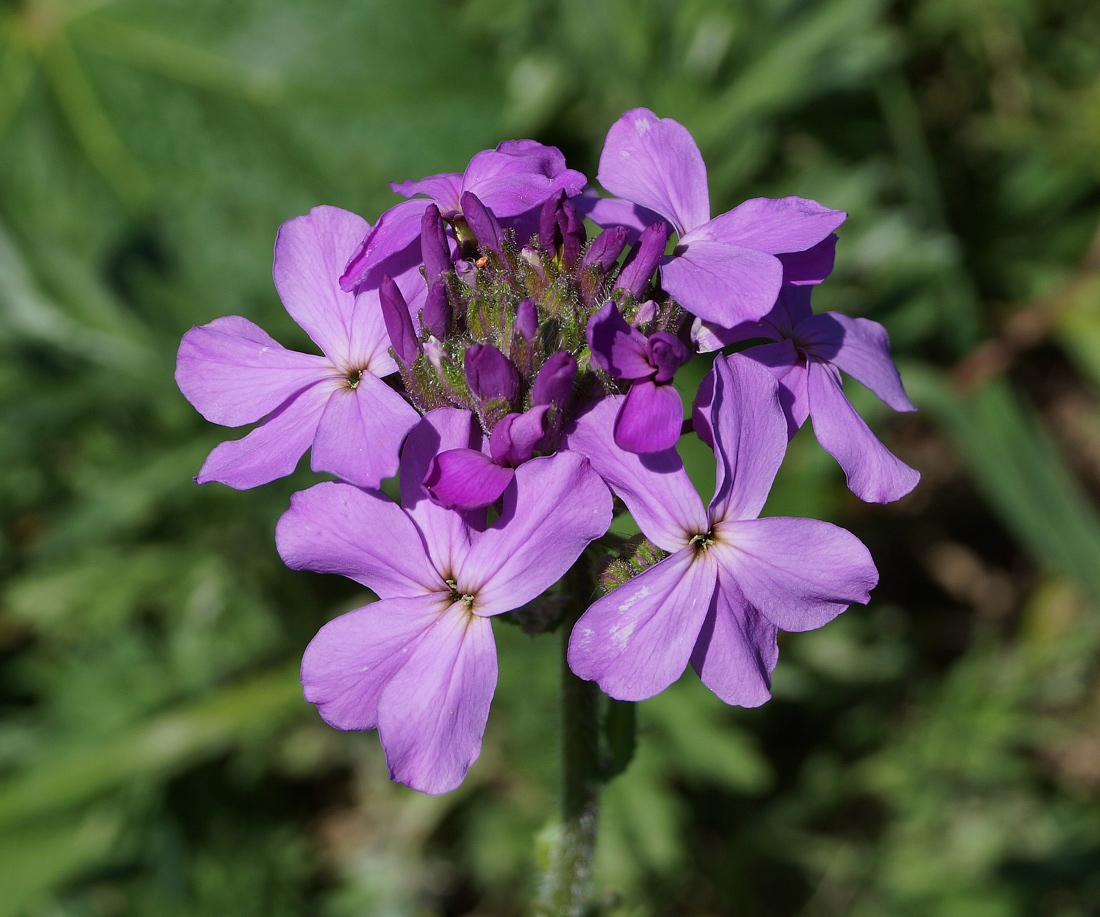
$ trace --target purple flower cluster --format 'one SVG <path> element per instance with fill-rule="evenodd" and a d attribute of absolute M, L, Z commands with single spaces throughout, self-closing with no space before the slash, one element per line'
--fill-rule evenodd
<path fill-rule="evenodd" d="M 597 179 L 614 197 L 599 197 L 555 149 L 530 141 L 509 142 L 476 155 L 465 170 L 392 186 L 406 198 L 371 225 L 344 210 L 322 206 L 283 225 L 275 242 L 274 281 L 284 305 L 323 355 L 290 352 L 245 318 L 230 316 L 188 331 L 179 350 L 176 378 L 184 394 L 207 419 L 230 427 L 263 421 L 242 439 L 220 444 L 195 478 L 247 489 L 290 473 L 308 448 L 313 469 L 339 478 L 295 494 L 276 531 L 278 550 L 289 567 L 350 576 L 380 599 L 329 622 L 308 646 L 301 671 L 306 696 L 337 729 L 378 729 L 393 779 L 432 794 L 456 787 L 478 754 L 498 671 L 490 617 L 522 607 L 555 583 L 610 526 L 617 496 L 643 533 L 607 565 L 602 592 L 572 630 L 568 658 L 572 671 L 623 701 L 649 698 L 676 680 L 689 664 L 726 703 L 754 706 L 768 700 L 778 631 L 815 629 L 870 593 L 878 576 L 866 547 L 846 530 L 812 519 L 758 518 L 791 436 L 809 416 L 820 443 L 844 468 L 852 493 L 873 503 L 895 500 L 912 490 L 919 477 L 878 441 L 842 394 L 840 371 L 849 373 L 897 410 L 911 410 L 880 324 L 811 310 L 808 292 L 830 274 L 841 213 L 802 198 L 754 199 L 711 219 L 705 166 L 691 135 L 680 124 L 637 108 L 610 128 Z M 685 422 L 675 375 L 697 352 L 741 350 L 717 355 L 693 405 L 691 425 L 715 454 L 718 484 L 707 508 L 690 484 L 675 448 Z M 399 474 L 399 505 L 378 489 Z M 602 230 L 589 239 L 585 218 Z"/>

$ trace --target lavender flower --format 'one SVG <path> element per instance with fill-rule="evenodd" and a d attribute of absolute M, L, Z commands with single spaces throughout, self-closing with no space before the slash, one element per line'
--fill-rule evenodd
<path fill-rule="evenodd" d="M 820 627 L 854 602 L 866 602 L 878 576 L 865 545 L 847 531 L 818 520 L 758 517 L 785 451 L 787 436 L 775 378 L 750 360 L 737 356 L 715 362 L 710 418 L 718 467 L 715 495 L 705 511 L 674 450 L 641 459 L 618 448 L 608 434 L 616 399 L 605 400 L 579 419 L 567 436 L 570 447 L 583 453 L 621 499 L 652 543 L 670 555 L 592 605 L 577 623 L 570 640 L 568 662 L 577 676 L 596 681 L 612 698 L 640 700 L 660 692 L 678 678 L 690 661 L 706 685 L 727 703 L 756 707 L 770 697 L 770 674 L 777 660 L 776 629 L 802 631 Z"/>
<path fill-rule="evenodd" d="M 480 437 L 468 412 L 444 408 L 427 415 L 410 434 L 401 457 L 402 506 L 379 493 L 340 483 L 322 483 L 296 495 L 276 530 L 279 553 L 290 567 L 346 575 L 376 592 L 381 600 L 340 616 L 322 628 L 306 650 L 301 671 L 305 694 L 329 724 L 344 730 L 378 729 L 392 779 L 427 793 L 444 793 L 456 787 L 478 755 L 498 672 L 490 618 L 532 600 L 560 578 L 590 541 L 604 533 L 611 521 L 611 494 L 581 456 L 565 453 L 534 461 L 517 470 L 505 495 L 502 515 L 486 529 L 485 514 L 463 514 L 434 505 L 420 485 L 429 462 L 441 450 L 476 447 Z"/>
<path fill-rule="evenodd" d="M 702 351 L 714 350 L 733 342 L 769 337 L 777 343 L 753 346 L 742 353 L 766 367 L 776 376 L 791 437 L 810 415 L 819 444 L 844 468 L 850 490 L 863 501 L 878 503 L 892 502 L 908 494 L 919 482 L 920 474 L 901 461 L 880 442 L 844 395 L 839 371 L 845 372 L 873 391 L 884 402 L 896 411 L 915 411 L 890 355 L 888 332 L 877 322 L 833 312 L 814 315 L 810 303 L 811 287 L 785 285 L 772 311 L 759 322 L 746 323 L 726 331 L 698 323 L 693 333 Z M 694 415 L 696 433 L 710 443 L 708 416 L 710 392 L 705 384 L 700 390 Z"/>
<path fill-rule="evenodd" d="M 275 244 L 274 281 L 285 308 L 324 353 L 324 357 L 286 350 L 252 322 L 238 316 L 224 317 L 186 332 L 177 355 L 176 381 L 183 393 L 208 421 L 235 427 L 268 417 L 242 440 L 221 443 L 208 457 L 195 481 L 218 481 L 239 489 L 251 488 L 291 473 L 304 452 L 312 446 L 311 467 L 365 486 L 376 486 L 396 471 L 401 440 L 418 419 L 417 411 L 381 380 L 397 368 L 387 351 L 390 345 L 376 291 L 355 295 L 343 292 L 337 284 L 340 269 L 369 226 L 362 218 L 334 207 L 319 207 L 282 225 Z"/>
<path fill-rule="evenodd" d="M 664 288 L 684 307 L 701 318 L 725 327 L 762 317 L 774 302 L 783 278 L 783 264 L 776 255 L 807 251 L 825 240 L 846 218 L 845 212 L 832 210 L 810 200 L 795 197 L 750 200 L 711 220 L 705 163 L 692 137 L 682 125 L 670 119 L 659 119 L 648 109 L 627 111 L 610 129 L 602 153 L 597 178 L 606 190 L 644 209 L 640 213 L 613 202 L 586 200 L 588 215 L 602 226 L 622 222 L 638 230 L 662 217 L 674 227 L 679 239 L 673 254 L 661 260 L 661 278 Z"/>

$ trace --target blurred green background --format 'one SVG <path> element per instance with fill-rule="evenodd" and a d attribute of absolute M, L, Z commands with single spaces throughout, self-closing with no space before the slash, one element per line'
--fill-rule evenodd
<path fill-rule="evenodd" d="M 301 699 L 295 673 L 302 649 L 322 622 L 366 599 L 354 583 L 283 569 L 273 546 L 274 523 L 309 472 L 245 494 L 190 480 L 225 430 L 204 423 L 173 386 L 174 352 L 186 328 L 228 313 L 248 316 L 289 346 L 310 347 L 279 305 L 269 274 L 277 225 L 319 203 L 339 204 L 372 220 L 395 201 L 387 182 L 460 169 L 475 151 L 518 136 L 556 144 L 592 179 L 605 131 L 624 109 L 645 105 L 688 126 L 704 151 L 715 213 L 753 196 L 803 195 L 848 212 L 834 276 L 815 294 L 816 305 L 884 322 L 919 415 L 894 415 L 849 382 L 856 403 L 895 451 L 924 474 L 916 493 L 888 508 L 860 505 L 807 430 L 796 438 L 767 513 L 826 517 L 854 530 L 871 547 L 883 577 L 869 607 L 856 607 L 821 631 L 783 638 L 773 701 L 758 711 L 724 707 L 692 675 L 640 708 L 640 751 L 605 796 L 596 883 L 612 914 L 766 917 L 1083 917 L 1100 913 L 1100 196 L 1100 6 L 1092 0 L 482 0 L 262 0 L 1 0 L 0 30 L 0 917 L 520 915 L 534 888 L 534 841 L 556 804 L 556 641 L 497 626 L 502 674 L 482 756 L 459 791 L 434 799 L 389 784 L 376 736 L 332 732 Z"/>

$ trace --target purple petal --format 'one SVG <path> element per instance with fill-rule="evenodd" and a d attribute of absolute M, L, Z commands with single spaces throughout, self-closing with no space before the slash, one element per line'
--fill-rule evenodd
<path fill-rule="evenodd" d="M 528 412 L 507 414 L 495 427 L 490 438 L 490 454 L 495 463 L 514 467 L 530 460 L 538 443 L 543 437 L 545 433 L 544 419 L 550 405 L 535 405 Z"/>
<path fill-rule="evenodd" d="M 284 348 L 252 322 L 237 316 L 228 316 L 191 329 L 184 336 L 178 351 L 175 378 L 182 393 L 208 421 L 228 426 L 234 426 L 254 422 L 275 409 L 293 395 L 315 382 L 334 375 L 336 371 L 327 357 L 298 353 Z"/>
<path fill-rule="evenodd" d="M 459 199 L 462 187 L 463 173 L 441 173 L 416 180 L 407 180 L 401 183 L 390 183 L 392 191 L 409 199 L 417 195 L 424 195 L 432 199 L 444 214 L 460 211 Z"/>
<path fill-rule="evenodd" d="M 617 198 L 601 198 L 593 191 L 588 191 L 573 199 L 573 203 L 583 216 L 603 228 L 614 226 L 624 226 L 628 231 L 628 242 L 632 245 L 636 244 L 646 229 L 656 224 L 664 222 L 659 215 L 630 201 Z"/>
<path fill-rule="evenodd" d="M 736 583 L 720 570 L 712 604 L 691 655 L 691 663 L 703 682 L 725 703 L 755 708 L 770 699 L 770 675 L 778 660 L 777 628 L 746 601 Z"/>
<path fill-rule="evenodd" d="M 683 238 L 674 255 L 663 260 L 661 268 L 662 285 L 685 308 L 699 317 L 725 327 L 731 327 L 743 321 L 756 321 L 765 315 L 775 302 L 782 281 L 782 265 L 774 256 L 707 237 L 707 228 L 712 224 L 705 224 L 702 228 Z"/>
<path fill-rule="evenodd" d="M 566 448 L 584 454 L 617 496 L 623 499 L 636 522 L 649 539 L 664 550 L 675 551 L 687 544 L 694 535 L 706 532 L 709 526 L 705 509 L 675 450 L 641 456 L 624 450 L 614 443 L 613 423 L 624 398 L 616 396 L 602 399 L 572 423 L 566 432 Z"/>
<path fill-rule="evenodd" d="M 514 217 L 541 206 L 546 199 L 564 190 L 569 197 L 580 193 L 587 181 L 581 173 L 565 168 L 565 158 L 558 149 L 529 140 L 503 142 L 494 150 L 480 152 L 472 158 L 466 170 L 462 187 L 464 191 L 472 191 L 499 219 Z"/>
<path fill-rule="evenodd" d="M 346 730 L 367 730 L 378 726 L 380 699 L 386 686 L 411 657 L 410 652 L 446 610 L 450 601 L 449 591 L 427 595 L 389 598 L 344 614 L 323 626 L 305 650 L 301 670 L 301 680 L 306 701 L 316 704 L 323 719 L 336 728 Z"/>
<path fill-rule="evenodd" d="M 717 579 L 717 566 L 707 553 L 697 554 L 690 546 L 673 554 L 593 604 L 576 623 L 568 645 L 568 665 L 579 678 L 596 681 L 605 693 L 616 699 L 636 701 L 652 697 L 676 681 L 686 668 L 711 603 Z"/>
<path fill-rule="evenodd" d="M 424 212 L 431 202 L 423 199 L 401 202 L 383 214 L 373 228 L 357 242 L 357 246 L 349 252 L 339 278 L 340 290 L 351 291 L 361 285 L 371 288 L 377 287 L 386 271 L 396 278 L 402 271 L 393 269 L 388 263 L 395 255 L 400 255 L 408 250 L 414 260 L 419 261 L 421 248 L 416 243 L 421 231 L 421 223 Z"/>
<path fill-rule="evenodd" d="M 793 438 L 807 418 L 809 411 L 809 403 L 807 391 L 807 362 L 803 354 L 799 352 L 792 342 L 787 340 L 753 347 L 742 352 L 743 356 L 760 364 L 769 370 L 779 383 L 779 397 L 787 422 L 788 439 Z"/>
<path fill-rule="evenodd" d="M 290 507 L 276 525 L 276 544 L 281 558 L 290 569 L 337 574 L 350 578 L 370 589 L 383 598 L 437 593 L 448 588 L 428 558 L 420 532 L 407 514 L 387 497 L 343 483 L 325 482 L 292 495 Z"/>
<path fill-rule="evenodd" d="M 311 468 L 316 471 L 328 472 L 354 484 L 375 488 L 386 478 L 392 477 L 397 471 L 401 444 L 409 430 L 419 421 L 420 415 L 404 398 L 372 374 L 363 373 L 355 389 L 340 387 L 330 398 L 318 423 L 311 456 Z"/>
<path fill-rule="evenodd" d="M 275 285 L 284 306 L 292 317 L 335 364 L 344 368 L 348 362 L 355 297 L 341 288 L 339 281 L 345 266 L 370 229 L 366 221 L 354 214 L 332 206 L 320 206 L 312 209 L 309 214 L 289 220 L 280 227 L 275 244 L 273 275 Z"/>
<path fill-rule="evenodd" d="M 816 520 L 777 517 L 719 523 L 713 529 L 717 543 L 710 548 L 724 572 L 736 582 L 746 600 L 779 628 L 788 631 L 803 631 L 820 627 L 845 610 L 853 602 L 864 604 L 869 600 L 869 591 L 877 584 L 878 574 L 867 548 L 851 533 L 832 524 Z"/>
<path fill-rule="evenodd" d="M 830 234 L 821 242 L 803 251 L 797 252 L 781 253 L 777 255 L 783 266 L 783 285 L 812 285 L 821 283 L 830 275 L 834 266 L 836 245 L 839 238 L 834 234 Z"/>
<path fill-rule="evenodd" d="M 766 369 L 739 354 L 728 358 L 717 357 L 714 366 L 714 393 L 710 411 L 710 421 L 717 464 L 716 489 L 709 508 L 712 521 L 755 518 L 763 507 L 786 450 L 787 442 L 787 425 L 779 400 L 778 383 Z"/>
<path fill-rule="evenodd" d="M 842 211 L 831 210 L 814 201 L 795 197 L 777 199 L 758 198 L 746 201 L 732 210 L 715 218 L 711 223 L 711 234 L 729 243 L 772 254 L 804 251 L 822 242 L 846 219 L 847 214 Z"/>
<path fill-rule="evenodd" d="M 211 452 L 195 479 L 200 484 L 216 481 L 237 489 L 246 489 L 270 482 L 293 472 L 300 458 L 311 445 L 322 412 L 331 395 L 343 385 L 342 379 L 316 383 L 295 395 L 267 417 L 264 422 L 242 439 L 222 443 Z"/>
<path fill-rule="evenodd" d="M 560 452 L 552 456 L 533 459 L 516 469 L 513 483 L 505 490 L 503 509 L 499 518 L 484 532 L 474 537 L 472 546 L 454 574 L 460 592 L 476 595 L 473 611 L 480 615 L 492 615 L 514 609 L 534 598 L 560 579 L 590 542 L 606 533 L 612 518 L 612 498 L 605 485 L 583 457 L 575 453 Z"/>
<path fill-rule="evenodd" d="M 497 659 L 490 621 L 471 614 L 462 602 L 451 605 L 411 648 L 408 660 L 387 684 L 379 701 L 378 729 L 392 779 L 429 795 L 444 793 L 457 787 L 480 752 L 482 738 L 497 679 Z"/>
<path fill-rule="evenodd" d="M 472 510 L 488 506 L 496 502 L 513 478 L 513 470 L 496 463 L 482 452 L 470 449 L 455 449 L 442 452 L 433 458 L 424 481 L 424 487 L 439 506 L 451 509 Z"/>
<path fill-rule="evenodd" d="M 390 340 L 380 300 L 379 289 L 364 289 L 358 291 L 355 297 L 355 307 L 352 320 L 347 369 L 348 376 L 359 371 L 369 371 L 380 379 L 397 371 L 398 367 L 389 352 Z M 408 286 L 406 278 L 400 278 L 397 287 Z M 414 299 L 409 308 L 414 309 L 418 300 Z"/>
<path fill-rule="evenodd" d="M 865 318 L 852 318 L 844 314 L 830 312 L 810 317 L 798 325 L 798 340 L 811 356 L 830 363 L 854 378 L 873 392 L 884 402 L 896 411 L 915 411 L 916 409 L 905 392 L 897 369 L 891 358 L 888 333 L 881 324 Z"/>
<path fill-rule="evenodd" d="M 813 313 L 811 302 L 812 286 L 795 286 L 784 284 L 772 309 L 764 319 L 765 325 L 770 324 L 778 333 L 778 337 L 789 338 L 794 337 L 794 329 L 802 322 L 812 317 Z"/>
<path fill-rule="evenodd" d="M 470 412 L 452 408 L 441 408 L 429 412 L 408 434 L 401 454 L 400 481 L 402 506 L 413 519 L 422 533 L 429 554 L 436 568 L 449 579 L 470 544 L 472 528 L 484 528 L 485 510 L 462 512 L 444 508 L 434 502 L 423 485 L 432 458 L 439 453 L 454 449 L 469 449 L 482 450 L 482 433 Z"/>
<path fill-rule="evenodd" d="M 634 382 L 615 420 L 613 431 L 614 441 L 621 449 L 640 454 L 658 453 L 674 448 L 679 438 L 683 421 L 683 407 L 679 391 L 671 384 L 658 385 L 648 380 Z"/>
<path fill-rule="evenodd" d="M 674 377 L 678 369 L 689 361 L 692 354 L 690 350 L 683 342 L 668 332 L 658 331 L 649 336 L 646 347 L 647 360 L 657 371 L 653 381 L 660 383 L 670 382 Z"/>
<path fill-rule="evenodd" d="M 849 489 L 863 501 L 877 503 L 891 502 L 904 496 L 914 488 L 920 479 L 919 473 L 901 461 L 881 443 L 852 406 L 843 392 L 838 370 L 814 359 L 808 365 L 808 401 L 815 434 L 822 447 L 837 460 L 845 472 Z"/>
<path fill-rule="evenodd" d="M 688 130 L 672 119 L 658 119 L 652 111 L 640 108 L 626 112 L 609 130 L 601 156 L 597 178 L 601 185 L 614 195 L 627 199 L 655 212 L 670 222 L 681 236 L 710 219 L 706 170 L 699 150 Z"/>
<path fill-rule="evenodd" d="M 617 379 L 637 379 L 652 376 L 655 370 L 647 358 L 647 339 L 625 321 L 614 303 L 609 301 L 588 320 L 586 335 L 594 364 Z"/>

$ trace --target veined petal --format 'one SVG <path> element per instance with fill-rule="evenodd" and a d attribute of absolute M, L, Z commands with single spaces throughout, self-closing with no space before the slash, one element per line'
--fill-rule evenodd
<path fill-rule="evenodd" d="M 400 395 L 371 373 L 363 372 L 355 389 L 343 386 L 333 393 L 322 414 L 316 431 L 311 458 L 311 469 L 334 474 L 351 483 L 366 487 L 378 487 L 383 479 L 394 476 L 398 468 L 400 447 L 407 433 L 420 419 L 419 413 Z"/>
<path fill-rule="evenodd" d="M 788 439 L 793 438 L 808 416 L 809 406 L 807 391 L 807 361 L 790 340 L 785 340 L 770 344 L 765 344 L 750 348 L 742 352 L 745 358 L 753 360 L 768 369 L 779 383 L 779 399 L 787 421 Z"/>
<path fill-rule="evenodd" d="M 710 219 L 710 209 L 705 165 L 695 142 L 685 127 L 670 118 L 660 119 L 649 109 L 639 108 L 625 113 L 609 130 L 601 155 L 597 179 L 603 187 L 613 194 L 632 201 L 660 215 L 669 221 L 681 236 Z"/>
<path fill-rule="evenodd" d="M 715 218 L 709 224 L 711 236 L 726 242 L 773 254 L 804 251 L 822 242 L 846 219 L 847 214 L 843 211 L 832 210 L 814 201 L 791 196 L 778 199 L 757 198 L 746 201 L 732 210 Z"/>
<path fill-rule="evenodd" d="M 497 661 L 490 620 L 469 613 L 464 603 L 457 602 L 441 615 L 410 649 L 409 658 L 385 687 L 379 702 L 378 729 L 392 779 L 428 794 L 444 793 L 458 786 L 480 753 L 482 738 L 497 680 Z"/>
<path fill-rule="evenodd" d="M 429 412 L 409 432 L 401 453 L 400 478 L 402 505 L 423 534 L 429 555 L 438 570 L 450 578 L 469 547 L 472 531 L 485 528 L 486 510 L 458 511 L 441 507 L 432 500 L 423 483 L 427 475 L 431 461 L 437 454 L 454 449 L 471 449 L 484 451 L 481 430 L 474 422 L 472 412 L 451 408 L 441 408 Z"/>
<path fill-rule="evenodd" d="M 709 524 L 701 499 L 689 479 L 675 449 L 641 456 L 623 449 L 614 442 L 613 424 L 624 397 L 614 396 L 602 399 L 572 423 L 565 433 L 565 447 L 586 456 L 594 469 L 626 504 L 636 522 L 649 539 L 664 550 L 676 551 L 685 546 L 694 535 L 707 531 Z"/>
<path fill-rule="evenodd" d="M 683 404 L 678 390 L 671 384 L 659 385 L 649 380 L 639 380 L 634 383 L 622 404 L 614 424 L 614 441 L 620 447 L 630 452 L 641 454 L 655 454 L 674 448 L 679 439 L 683 420 Z"/>
<path fill-rule="evenodd" d="M 869 600 L 869 591 L 877 584 L 878 574 L 867 548 L 851 533 L 832 524 L 817 520 L 776 517 L 719 523 L 713 529 L 717 541 L 710 549 L 726 575 L 737 584 L 747 601 L 779 628 L 788 631 L 804 631 L 820 627 L 840 614 L 853 602 L 864 604 Z"/>
<path fill-rule="evenodd" d="M 381 379 L 397 371 L 397 365 L 389 353 L 390 341 L 381 307 L 379 289 L 362 289 L 356 294 L 350 329 L 351 335 L 348 346 L 348 371 L 368 371 Z"/>
<path fill-rule="evenodd" d="M 281 558 L 290 569 L 338 574 L 354 580 L 369 588 L 381 597 L 410 596 L 446 590 L 447 586 L 429 559 L 420 532 L 405 512 L 388 498 L 378 492 L 369 492 L 345 483 L 325 482 L 292 495 L 290 507 L 279 520 L 276 529 L 276 544 Z"/>
<path fill-rule="evenodd" d="M 391 183 L 391 190 L 409 199 L 417 195 L 424 195 L 433 200 L 443 215 L 460 210 L 459 199 L 461 194 L 463 173 L 442 173 L 417 180 L 407 180 L 401 183 Z"/>
<path fill-rule="evenodd" d="M 579 678 L 597 681 L 603 691 L 615 699 L 637 701 L 652 697 L 676 681 L 686 668 L 711 603 L 717 579 L 717 566 L 707 553 L 698 554 L 689 546 L 665 559 L 594 603 L 577 622 L 569 641 L 568 664 Z"/>
<path fill-rule="evenodd" d="M 845 472 L 849 489 L 858 497 L 866 502 L 881 503 L 892 502 L 908 494 L 918 483 L 921 474 L 897 458 L 873 433 L 844 395 L 837 369 L 817 360 L 810 360 L 808 366 L 808 401 L 815 434 L 822 447 L 837 460 Z"/>
<path fill-rule="evenodd" d="M 662 260 L 661 273 L 663 286 L 677 301 L 696 316 L 724 327 L 731 327 L 741 322 L 759 320 L 768 312 L 776 300 L 782 282 L 782 265 L 773 255 L 706 237 L 706 225 L 683 238 L 674 255 Z"/>
<path fill-rule="evenodd" d="M 481 451 L 465 448 L 443 451 L 434 457 L 423 484 L 435 502 L 448 509 L 471 510 L 486 507 L 494 503 L 499 499 L 514 476 L 513 470 L 494 463 L 492 459 Z"/>
<path fill-rule="evenodd" d="M 763 507 L 786 450 L 787 442 L 787 425 L 780 402 L 777 380 L 764 368 L 740 354 L 727 358 L 717 357 L 714 366 L 714 394 L 710 409 L 710 423 L 717 462 L 716 489 L 709 508 L 712 521 L 756 518 Z"/>
<path fill-rule="evenodd" d="M 505 491 L 502 514 L 488 529 L 474 536 L 472 545 L 455 571 L 459 592 L 476 596 L 472 611 L 487 616 L 514 609 L 536 597 L 563 576 L 590 542 L 606 533 L 612 518 L 612 498 L 606 486 L 581 455 L 571 452 L 559 452 L 552 456 L 533 459 L 516 469 L 513 481 Z"/>
<path fill-rule="evenodd" d="M 691 663 L 705 685 L 726 703 L 747 707 L 758 707 L 770 699 L 770 675 L 778 660 L 777 628 L 746 601 L 738 586 L 720 569 L 713 601 L 691 655 Z"/>
<path fill-rule="evenodd" d="M 410 651 L 447 609 L 450 593 L 435 593 L 410 597 L 388 598 L 344 614 L 325 625 L 308 645 L 302 661 L 301 678 L 306 701 L 317 705 L 320 715 L 330 725 L 342 730 L 367 730 L 378 726 L 379 701 L 384 689 L 397 672 L 410 659 Z"/>
<path fill-rule="evenodd" d="M 809 317 L 797 326 L 798 340 L 811 356 L 832 364 L 864 385 L 895 411 L 916 411 L 915 407 L 906 394 L 897 369 L 890 356 L 889 336 L 881 324 L 865 318 L 853 318 L 843 314 L 830 312 Z"/>
<path fill-rule="evenodd" d="M 556 148 L 544 145 L 532 140 L 504 141 L 496 149 L 479 152 L 471 160 L 463 177 L 462 191 L 471 192 L 500 219 L 511 218 L 541 206 L 548 198 L 562 190 L 570 197 L 580 193 L 587 181 L 581 173 L 566 168 L 564 156 Z"/>
<path fill-rule="evenodd" d="M 273 275 L 275 285 L 284 306 L 293 319 L 303 328 L 334 364 L 343 367 L 347 364 L 355 297 L 341 289 L 339 279 L 346 264 L 369 230 L 369 224 L 358 215 L 330 206 L 320 206 L 312 209 L 309 214 L 287 221 L 280 227 L 275 244 Z"/>
<path fill-rule="evenodd" d="M 208 421 L 228 426 L 236 426 L 256 421 L 276 408 L 293 395 L 313 383 L 335 374 L 332 364 L 326 357 L 295 352 L 284 348 L 253 323 L 239 316 L 227 316 L 191 329 L 184 336 L 178 351 L 175 378 L 182 393 Z"/>
<path fill-rule="evenodd" d="M 342 380 L 316 382 L 289 399 L 273 412 L 255 429 L 242 439 L 222 443 L 211 452 L 195 479 L 200 484 L 216 481 L 237 489 L 246 489 L 270 482 L 293 472 L 300 458 L 312 443 L 319 419 L 326 403 L 336 389 L 343 384 Z"/>
<path fill-rule="evenodd" d="M 345 264 L 339 268 L 339 288 L 344 291 L 353 291 L 362 284 L 370 289 L 377 288 L 386 272 L 396 279 L 409 267 L 406 263 L 396 267 L 388 262 L 392 257 L 411 253 L 408 257 L 417 258 L 420 254 L 418 241 L 424 211 L 432 201 L 425 199 L 416 199 L 400 203 L 384 213 L 372 229 L 362 234 L 345 258 Z"/>

